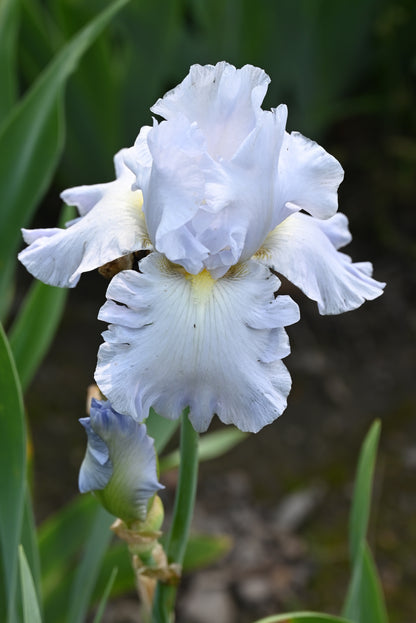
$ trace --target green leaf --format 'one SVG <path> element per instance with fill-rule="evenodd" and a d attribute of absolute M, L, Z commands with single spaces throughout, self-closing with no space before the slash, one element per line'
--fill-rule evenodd
<path fill-rule="evenodd" d="M 23 619 L 24 623 L 41 623 L 42 621 L 38 602 L 35 588 L 32 576 L 25 554 L 23 547 L 19 545 L 20 578 L 21 578 L 23 610 Z"/>
<path fill-rule="evenodd" d="M 0 480 L 0 539 L 2 559 L 1 573 L 5 600 L 0 600 L 0 620 L 6 620 L 5 608 L 12 618 L 17 577 L 17 560 L 23 513 L 25 489 L 26 451 L 26 438 L 24 420 L 24 410 L 21 390 L 9 344 L 0 324 Z"/>
<path fill-rule="evenodd" d="M 41 591 L 41 583 L 40 579 L 41 577 L 39 551 L 38 546 L 36 529 L 29 487 L 26 487 L 25 497 L 23 518 L 21 538 L 21 544 L 25 552 L 29 566 L 31 570 L 34 586 L 37 594 L 39 606 L 41 607 L 40 599 Z"/>
<path fill-rule="evenodd" d="M 183 569 L 187 572 L 205 567 L 215 563 L 228 553 L 232 547 L 233 543 L 232 539 L 227 535 L 192 535 L 189 539 L 187 545 L 183 562 Z"/>
<path fill-rule="evenodd" d="M 293 612 L 295 613 L 290 613 L 275 615 L 258 620 L 253 623 L 331 623 L 353 623 L 351 620 L 321 613 L 307 612 Z"/>
<path fill-rule="evenodd" d="M 15 253 L 20 239 L 19 229 L 28 222 L 37 204 L 47 187 L 55 170 L 63 144 L 62 100 L 64 87 L 69 76 L 75 69 L 80 58 L 111 19 L 129 0 L 117 0 L 112 3 L 84 28 L 61 50 L 44 71 L 25 97 L 12 111 L 0 128 L 0 204 L 2 208 L 2 222 L 0 230 L 0 273 L 6 268 L 9 257 Z"/>
<path fill-rule="evenodd" d="M 1 0 L 0 5 L 0 73 L 1 77 L 0 102 L 0 122 L 4 119 L 14 103 L 16 98 L 17 90 L 16 53 L 16 48 L 17 32 L 19 20 L 19 0 Z"/>
<path fill-rule="evenodd" d="M 29 85 L 33 84 L 42 71 L 47 65 L 53 56 L 65 42 L 55 22 L 55 15 L 51 13 L 51 10 L 43 0 L 20 0 L 21 6 L 21 20 L 19 32 L 19 69 L 23 84 Z M 68 10 L 68 5 L 64 2 L 66 10 Z"/>
<path fill-rule="evenodd" d="M 62 288 L 54 287 L 36 281 L 34 282 L 12 327 L 10 335 L 10 344 L 14 354 L 18 371 L 21 379 L 22 388 L 26 389 L 38 368 L 52 341 L 61 318 L 67 296 L 67 290 Z"/>
<path fill-rule="evenodd" d="M 115 567 L 118 571 L 111 590 L 111 596 L 113 597 L 121 595 L 133 590 L 135 586 L 135 577 L 126 543 L 122 541 L 117 540 L 106 551 L 102 561 L 100 572 L 96 585 L 94 589 L 91 601 L 93 603 L 98 603 L 102 594 L 105 590 L 108 576 Z"/>
<path fill-rule="evenodd" d="M 107 601 L 110 594 L 116 577 L 119 570 L 115 567 L 112 571 L 106 586 L 96 614 L 94 618 L 93 623 L 100 623 L 102 616 L 104 612 Z"/>
<path fill-rule="evenodd" d="M 16 266 L 16 262 L 14 257 L 11 257 L 4 268 L 2 273 L 0 273 L 0 322 L 4 322 L 6 320 L 8 312 L 12 303 L 15 292 L 15 287 L 14 278 Z"/>
<path fill-rule="evenodd" d="M 78 498 L 42 525 L 39 530 L 39 541 L 42 569 L 42 592 L 44 596 L 44 604 L 45 620 L 55 623 L 71 623 L 84 620 L 89 606 L 92 600 L 92 595 L 102 564 L 102 560 L 112 535 L 109 528 L 113 517 L 103 510 L 93 495 L 86 495 Z M 96 602 L 101 598 L 109 575 L 115 564 L 106 572 L 105 581 L 96 597 Z M 84 553 L 79 556 L 84 547 Z"/>
<path fill-rule="evenodd" d="M 75 575 L 67 608 L 68 614 L 67 623 L 83 623 L 86 617 L 91 601 L 91 596 L 99 574 L 101 563 L 112 536 L 110 526 L 114 519 L 109 513 L 100 507 L 96 512 L 93 524 L 86 538 L 86 544 L 82 559 L 79 565 Z"/>
<path fill-rule="evenodd" d="M 382 591 L 375 564 L 367 543 L 362 542 L 355 563 L 352 577 L 343 611 L 343 615 L 349 618 L 356 623 L 387 623 L 388 619 Z"/>
<path fill-rule="evenodd" d="M 350 555 L 353 566 L 360 551 L 362 544 L 366 538 L 370 513 L 372 488 L 377 449 L 381 426 L 379 421 L 375 421 L 367 434 L 362 446 L 358 463 L 351 511 L 350 515 L 349 532 Z"/>
<path fill-rule="evenodd" d="M 242 432 L 234 428 L 230 427 L 225 429 L 206 434 L 200 438 L 198 453 L 199 461 L 204 461 L 216 458 L 224 454 L 242 441 L 247 437 L 247 433 Z M 180 461 L 180 452 L 177 450 L 160 459 L 160 473 L 179 466 Z"/>
<path fill-rule="evenodd" d="M 78 496 L 76 499 L 43 523 L 38 530 L 42 575 L 42 589 L 45 620 L 58 623 L 66 618 L 62 604 L 68 603 L 74 576 L 74 570 L 78 564 L 80 553 L 85 543 L 87 534 L 91 531 L 96 514 L 101 506 L 93 495 Z M 59 551 L 59 556 L 55 555 Z"/>
<path fill-rule="evenodd" d="M 378 577 L 376 568 L 366 541 L 370 511 L 372 487 L 378 442 L 380 434 L 380 422 L 376 420 L 371 427 L 363 443 L 359 458 L 350 518 L 349 534 L 352 574 L 342 614 L 351 618 L 356 623 L 387 623 L 387 615 L 380 583 Z"/>

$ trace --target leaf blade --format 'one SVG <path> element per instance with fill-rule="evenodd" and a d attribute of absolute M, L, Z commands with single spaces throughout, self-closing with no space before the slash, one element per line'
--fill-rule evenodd
<path fill-rule="evenodd" d="M 351 619 L 356 623 L 388 623 L 387 613 L 383 595 L 375 564 L 367 543 L 362 543 L 360 550 L 357 557 L 343 610 L 343 615 Z"/>
<path fill-rule="evenodd" d="M 253 623 L 332 623 L 353 623 L 351 620 L 336 616 L 322 613 L 310 612 L 304 611 L 306 612 L 297 612 L 275 615 L 270 616 L 257 621 Z"/>
<path fill-rule="evenodd" d="M 19 549 L 20 574 L 22 591 L 23 611 L 23 619 L 24 623 L 42 623 L 42 621 L 36 592 L 33 579 L 27 560 L 23 547 L 20 544 Z"/>
<path fill-rule="evenodd" d="M 20 385 L 8 340 L 1 325 L 0 327 L 0 391 L 0 508 L 8 510 L 0 514 L 0 536 L 2 555 L 3 580 L 9 615 L 13 608 L 17 578 L 18 548 L 23 517 L 26 468 L 26 438 L 23 401 Z"/>
<path fill-rule="evenodd" d="M 100 623 L 102 617 L 104 612 L 107 601 L 112 589 L 115 579 L 117 575 L 118 571 L 117 567 L 114 567 L 109 578 L 103 594 L 97 610 L 97 612 L 94 618 L 93 623 Z"/>
<path fill-rule="evenodd" d="M 71 593 L 68 605 L 68 615 L 67 619 L 68 623 L 83 623 L 87 614 L 91 599 L 92 593 L 98 577 L 104 555 L 112 536 L 110 529 L 110 525 L 114 519 L 107 511 L 100 507 L 96 513 L 93 524 L 88 536 L 82 560 L 76 572 L 72 586 Z"/>
<path fill-rule="evenodd" d="M 54 336 L 62 315 L 68 293 L 64 289 L 51 286 L 38 282 L 34 282 L 27 296 L 24 306 L 12 327 L 10 335 L 10 344 L 12 348 L 22 385 L 23 390 L 27 388 L 42 360 Z"/>
<path fill-rule="evenodd" d="M 378 442 L 380 435 L 381 425 L 379 421 L 375 421 L 372 425 L 364 440 L 360 453 L 355 481 L 352 505 L 350 514 L 349 531 L 350 555 L 353 565 L 360 551 L 361 545 L 365 540 L 367 532 L 370 513 L 372 489 Z"/>
<path fill-rule="evenodd" d="M 0 74 L 2 77 L 2 87 L 0 90 L 0 121 L 4 118 L 11 108 L 16 98 L 17 90 L 16 51 L 17 32 L 19 20 L 19 3 L 15 0 L 3 0 L 0 4 Z"/>

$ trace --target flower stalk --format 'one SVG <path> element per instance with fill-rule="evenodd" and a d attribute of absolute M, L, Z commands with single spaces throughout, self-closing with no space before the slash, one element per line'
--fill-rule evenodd
<path fill-rule="evenodd" d="M 185 409 L 182 415 L 180 450 L 181 458 L 180 462 L 178 482 L 173 513 L 171 528 L 166 541 L 166 550 L 169 565 L 175 565 L 177 569 L 181 568 L 185 554 L 193 512 L 196 492 L 198 472 L 198 434 L 190 423 L 188 415 L 189 409 Z M 174 623 L 174 610 L 177 588 L 177 582 L 168 582 L 161 580 L 158 584 L 155 595 L 153 610 L 153 623 Z"/>

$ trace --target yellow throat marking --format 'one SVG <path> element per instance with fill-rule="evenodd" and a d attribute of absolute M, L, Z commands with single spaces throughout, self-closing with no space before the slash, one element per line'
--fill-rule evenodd
<path fill-rule="evenodd" d="M 201 272 L 196 275 L 186 273 L 186 278 L 191 284 L 193 294 L 196 299 L 199 303 L 203 303 L 207 302 L 210 297 L 216 281 L 211 275 L 207 269 L 203 269 Z"/>

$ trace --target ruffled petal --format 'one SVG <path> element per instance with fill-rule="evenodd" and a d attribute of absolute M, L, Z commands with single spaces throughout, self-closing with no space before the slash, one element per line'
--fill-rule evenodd
<path fill-rule="evenodd" d="M 72 222 L 67 229 L 54 228 L 50 229 L 23 230 L 23 237 L 30 245 L 19 254 L 19 259 L 35 277 L 48 284 L 63 287 L 75 287 L 82 273 L 99 267 L 122 256 L 138 250 L 151 248 L 142 210 L 142 195 L 140 191 L 132 191 L 131 186 L 134 178 L 131 172 L 122 162 L 122 153 L 115 157 L 119 176 L 114 182 L 90 187 L 80 187 L 64 192 L 63 196 L 67 202 L 73 201 L 84 216 Z"/>
<path fill-rule="evenodd" d="M 178 115 L 185 115 L 190 123 L 196 122 L 207 139 L 208 150 L 212 157 L 230 159 L 244 139 L 255 127 L 257 115 L 261 112 L 261 105 L 271 78 L 261 69 L 247 64 L 240 70 L 225 62 L 220 62 L 216 65 L 193 65 L 185 79 L 177 87 L 165 94 L 150 110 L 170 121 Z"/>
<path fill-rule="evenodd" d="M 149 182 L 153 160 L 148 145 L 148 136 L 153 127 L 144 125 L 140 130 L 133 147 L 122 150 L 123 164 L 127 166 L 133 174 L 133 179 L 132 190 L 140 190 L 146 196 Z M 154 126 L 159 125 L 154 120 Z"/>
<path fill-rule="evenodd" d="M 87 214 L 104 195 L 110 190 L 114 182 L 90 185 L 84 185 L 67 189 L 61 193 L 60 197 L 68 206 L 76 206 L 81 217 Z M 129 174 L 124 164 L 124 160 L 127 150 L 122 148 L 114 157 L 114 166 L 116 173 L 116 179 Z"/>
<path fill-rule="evenodd" d="M 182 264 L 186 270 L 197 273 L 203 269 L 203 260 L 208 256 L 208 249 L 203 246 L 186 226 L 196 214 L 204 197 L 204 174 L 201 168 L 201 161 L 204 157 L 205 139 L 195 124 L 189 124 L 185 117 L 181 116 L 171 124 L 164 122 L 154 127 L 148 138 L 148 145 L 153 157 L 153 164 L 148 186 L 144 194 L 143 208 L 150 237 L 158 250 L 166 255 L 171 261 Z"/>
<path fill-rule="evenodd" d="M 146 426 L 137 422 L 130 417 L 116 412 L 108 402 L 92 400 L 90 417 L 80 420 L 88 433 L 88 444 L 86 456 L 81 467 L 79 482 L 81 492 L 92 491 L 102 491 L 100 498 L 109 511 L 127 522 L 138 519 L 145 520 L 148 501 L 163 486 L 157 481 L 156 458 L 153 439 L 147 435 Z M 101 460 L 106 456 L 108 457 L 106 461 Z"/>
<path fill-rule="evenodd" d="M 82 494 L 91 491 L 104 489 L 111 477 L 113 471 L 108 449 L 106 444 L 92 428 L 90 418 L 86 417 L 79 420 L 86 432 L 88 440 L 87 449 L 79 474 L 79 489 Z"/>
<path fill-rule="evenodd" d="M 336 213 L 338 206 L 337 190 L 343 179 L 343 170 L 338 161 L 315 142 L 306 138 L 296 131 L 290 134 L 285 133 L 283 144 L 280 154 L 276 187 L 276 195 L 280 208 L 282 216 L 275 224 L 286 218 L 285 209 L 298 210 L 302 209 L 318 218 L 327 219 Z"/>
<path fill-rule="evenodd" d="M 337 314 L 357 308 L 366 300 L 371 300 L 381 295 L 385 284 L 372 279 L 372 263 L 353 263 L 348 255 L 340 253 L 337 249 L 350 241 L 347 218 L 340 212 L 330 219 L 323 221 L 301 213 L 297 213 L 290 216 L 270 233 L 262 247 L 255 257 L 284 276 L 301 289 L 308 297 L 317 302 L 321 314 Z"/>
<path fill-rule="evenodd" d="M 297 305 L 288 297 L 273 297 L 281 282 L 257 262 L 248 262 L 237 267 L 218 280 L 213 280 L 206 270 L 196 276 L 189 275 L 157 253 L 153 253 L 140 262 L 141 273 L 125 271 L 114 277 L 107 291 L 108 301 L 100 311 L 99 318 L 112 324 L 103 335 L 105 342 L 100 348 L 95 378 L 100 388 L 117 410 L 141 421 L 147 417 L 151 406 L 164 417 L 173 419 L 179 417 L 184 408 L 190 406 L 190 418 L 197 431 L 205 431 L 215 413 L 225 423 L 232 423 L 242 430 L 256 432 L 279 416 L 284 411 L 291 384 L 289 373 L 281 361 L 290 351 L 284 326 L 297 321 L 299 317 Z"/>
<path fill-rule="evenodd" d="M 230 162 L 222 161 L 222 184 L 207 183 L 209 203 L 222 203 L 223 209 L 219 215 L 222 219 L 222 229 L 243 232 L 242 242 L 238 247 L 238 254 L 233 263 L 250 259 L 260 246 L 271 229 L 284 217 L 292 213 L 292 209 L 283 209 L 276 203 L 274 183 L 276 176 L 287 116 L 287 109 L 284 104 L 271 111 L 262 111 L 256 127 L 246 138 Z M 216 269 L 221 267 L 221 263 L 214 256 L 210 265 L 206 261 L 207 269 Z M 208 231 L 208 235 L 215 236 L 221 229 L 216 223 Z M 204 243 L 204 236 L 199 237 Z"/>
<path fill-rule="evenodd" d="M 225 274 L 230 266 L 250 258 L 260 246 L 268 233 L 282 217 L 282 208 L 276 203 L 273 180 L 276 176 L 280 148 L 283 140 L 287 111 L 284 105 L 270 112 L 260 111 L 255 127 L 242 141 L 231 160 L 215 160 L 208 151 L 209 137 L 205 136 L 196 122 L 191 123 L 185 115 L 178 113 L 172 120 L 156 124 L 146 137 L 153 161 L 147 180 L 139 155 L 135 156 L 135 147 L 130 151 L 126 162 L 144 183 L 142 187 L 144 199 L 143 209 L 150 237 L 156 249 L 171 261 L 180 264 L 189 272 L 196 274 L 206 268 L 217 278 Z M 292 214 L 292 209 L 283 208 L 284 215 Z"/>

